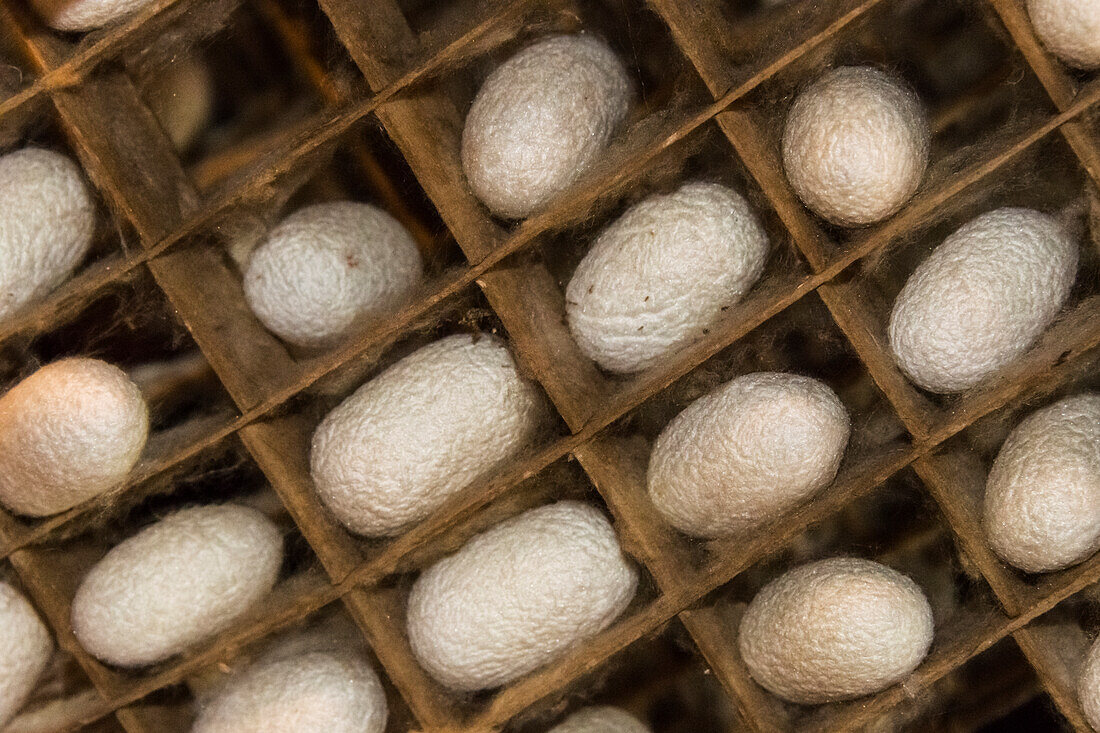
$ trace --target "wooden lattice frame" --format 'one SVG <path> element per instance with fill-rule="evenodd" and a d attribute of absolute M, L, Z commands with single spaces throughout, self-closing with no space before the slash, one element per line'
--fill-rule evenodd
<path fill-rule="evenodd" d="M 885 0 L 821 0 L 797 37 L 749 65 L 731 65 L 715 38 L 736 37 L 715 0 L 648 0 L 713 96 L 713 104 L 671 116 L 623 141 L 613 166 L 599 168 L 547 208 L 509 231 L 489 217 L 467 189 L 456 152 L 461 119 L 450 100 L 417 86 L 458 59 L 500 47 L 535 17 L 569 13 L 569 2 L 497 1 L 463 31 L 425 48 L 393 0 L 317 0 L 373 94 L 345 99 L 319 66 L 312 74 L 328 105 L 293 137 L 208 196 L 198 193 L 127 74 L 101 68 L 136 39 L 152 37 L 207 0 L 159 0 L 124 23 L 73 45 L 47 33 L 20 7 L 0 8 L 0 30 L 16 37 L 37 77 L 0 104 L 0 121 L 48 100 L 86 171 L 111 209 L 134 229 L 143 247 L 93 263 L 42 303 L 0 328 L 0 340 L 44 331 L 110 287 L 146 268 L 187 327 L 239 411 L 189 423 L 146 455 L 122 490 L 130 491 L 235 435 L 259 465 L 324 568 L 325 577 L 309 575 L 284 588 L 263 610 L 152 675 L 127 676 L 104 666 L 81 648 L 69 627 L 69 599 L 51 580 L 50 560 L 35 547 L 96 502 L 31 526 L 0 514 L 0 548 L 65 648 L 78 660 L 99 694 L 85 722 L 113 713 L 126 731 L 158 731 L 156 717 L 139 702 L 242 647 L 339 599 L 360 626 L 381 667 L 424 729 L 446 731 L 493 729 L 564 689 L 615 653 L 678 617 L 752 730 L 786 730 L 791 724 L 773 698 L 750 681 L 728 628 L 701 600 L 786 541 L 909 466 L 920 476 L 955 537 L 1000 603 L 943 638 L 908 681 L 857 703 L 830 706 L 809 721 L 815 729 L 847 730 L 871 723 L 1001 639 L 1012 636 L 1070 726 L 1088 731 L 1065 664 L 1032 621 L 1100 578 L 1100 557 L 1029 585 L 992 555 L 982 536 L 975 497 L 981 496 L 944 443 L 983 416 L 1024 397 L 1050 392 L 1073 377 L 1100 342 L 1100 297 L 1081 301 L 1031 352 L 995 380 L 965 394 L 947 410 L 932 404 L 903 378 L 882 346 L 881 327 L 867 312 L 859 282 L 843 277 L 850 267 L 932 218 L 936 209 L 1050 135 L 1062 135 L 1094 186 L 1100 185 L 1100 139 L 1084 120 L 1100 103 L 1100 79 L 1079 86 L 1037 43 L 1019 0 L 973 0 L 998 19 L 1047 94 L 1056 113 L 949 176 L 932 180 L 898 215 L 840 245 L 797 203 L 752 111 L 737 103 L 796 60 L 826 43 Z M 753 329 L 806 296 L 820 298 L 913 439 L 852 465 L 815 501 L 771 523 L 750 540 L 712 552 L 704 567 L 687 560 L 682 540 L 660 521 L 644 497 L 644 466 L 608 436 L 608 426 Z M 507 331 L 521 365 L 538 379 L 571 432 L 466 491 L 411 531 L 369 554 L 334 523 L 316 499 L 307 469 L 308 426 L 279 409 L 334 372 L 372 359 L 476 283 Z M 716 123 L 778 215 L 810 269 L 760 286 L 701 341 L 660 366 L 624 383 L 612 383 L 580 355 L 560 323 L 561 295 L 545 267 L 517 257 L 551 228 L 582 217 L 595 200 L 629 186 L 639 171 L 697 128 Z M 462 715 L 412 658 L 391 593 L 381 583 L 497 499 L 521 490 L 524 481 L 567 455 L 576 458 L 612 512 L 625 547 L 647 568 L 658 594 L 592 640 L 547 667 L 505 687 L 472 714 Z M 417 301 L 322 357 L 295 358 L 249 314 L 226 259 L 195 236 L 309 161 L 369 115 L 375 117 L 395 142 L 468 261 L 439 277 Z M 156 177 L 134 176 L 133 170 L 157 171 Z"/>

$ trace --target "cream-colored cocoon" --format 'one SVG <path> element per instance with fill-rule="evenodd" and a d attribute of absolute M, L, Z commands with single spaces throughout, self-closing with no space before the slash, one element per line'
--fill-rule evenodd
<path fill-rule="evenodd" d="M 761 275 L 768 250 L 767 234 L 744 197 L 717 183 L 689 183 L 670 195 L 653 195 L 632 207 L 601 234 L 577 268 L 566 289 L 566 310 L 569 326 L 582 351 L 605 369 L 627 374 L 644 369 L 700 337 L 719 317 L 723 309 L 738 302 Z"/>
<path fill-rule="evenodd" d="M 18 514 L 44 516 L 59 513 L 121 484 L 140 456 L 146 442 L 149 426 L 148 410 L 139 388 L 117 367 L 93 358 L 69 358 L 43 366 L 0 397 L 0 503 Z"/>
<path fill-rule="evenodd" d="M 580 710 L 552 729 L 548 733 L 650 733 L 650 729 L 630 714 L 618 708 L 607 706 L 592 706 Z"/>
<path fill-rule="evenodd" d="M 1085 69 L 1100 67 L 1100 4 L 1095 0 L 1027 0 L 1027 10 L 1036 33 L 1046 48 L 1070 66 Z"/>
<path fill-rule="evenodd" d="M 750 528 L 795 506 L 832 481 L 841 462 L 850 433 L 850 419 L 844 406 L 829 386 L 809 377 L 782 373 L 755 373 L 738 377 L 692 403 L 660 433 L 651 455 L 647 477 L 648 492 L 655 506 L 668 522 L 687 534 L 710 538 L 725 536 Z"/>
<path fill-rule="evenodd" d="M 36 10 L 51 27 L 57 30 L 82 32 L 92 30 L 119 21 L 151 4 L 154 0 L 31 0 Z"/>
<path fill-rule="evenodd" d="M 953 393 L 971 388 L 1027 351 L 1055 318 L 1070 293 L 1077 269 L 1078 245 L 1054 219 L 1037 211 L 1021 208 L 1002 208 L 978 216 L 950 235 L 911 275 L 895 301 L 888 326 L 889 343 L 899 366 L 916 384 L 934 393 Z"/>
<path fill-rule="evenodd" d="M 880 70 L 870 67 L 839 67 L 828 72 L 797 97 L 788 114 L 782 142 L 783 163 L 790 182 L 799 197 L 812 210 L 835 224 L 846 226 L 861 225 L 879 221 L 896 212 L 917 190 L 927 165 L 929 150 L 929 129 L 923 104 L 908 88 Z"/>
<path fill-rule="evenodd" d="M 1002 447 L 988 476 L 984 506 L 984 527 L 989 543 L 999 556 L 1007 562 L 1027 572 L 1045 572 L 1064 568 L 1082 561 L 1100 549 L 1100 393 L 1086 393 L 1067 398 L 1031 414 L 1014 429 Z"/>
<path fill-rule="evenodd" d="M 95 227 L 95 206 L 81 173 L 75 163 L 64 155 L 46 149 L 26 148 L 0 156 L 0 320 L 8 318 L 24 307 L 44 297 L 69 276 L 86 254 L 91 244 Z"/>
<path fill-rule="evenodd" d="M 54 650 L 53 640 L 31 605 L 16 589 L 4 582 L 0 582 L 0 729 L 14 716 L 30 694 L 48 663 Z"/>
<path fill-rule="evenodd" d="M 322 501 L 345 526 L 359 534 L 382 537 L 397 534 L 430 514 L 448 498 L 525 448 L 539 431 L 546 409 L 537 387 L 521 376 L 503 341 L 490 335 L 460 335 L 447 337 L 419 349 L 358 389 L 325 417 L 312 438 L 311 473 Z"/>
<path fill-rule="evenodd" d="M 214 86 L 210 70 L 200 55 L 180 57 L 165 67 L 153 81 L 146 93 L 149 105 L 171 141 L 178 150 L 187 150 L 208 126 L 214 110 Z"/>
<path fill-rule="evenodd" d="M 584 34 L 547 37 L 520 51 L 490 74 L 479 91 L 467 115 L 461 143 L 462 164 L 474 194 L 495 214 L 507 218 L 521 218 L 538 209 L 579 178 L 599 157 L 627 112 L 632 94 L 631 82 L 622 63 L 608 46 L 598 39 Z"/>
<path fill-rule="evenodd" d="M 1100 639 L 1092 644 L 1083 665 L 1077 685 L 1077 692 L 1080 703 L 1089 724 L 1095 731 L 1100 731 Z"/>
<path fill-rule="evenodd" d="M 161 661 L 211 636 L 231 624 L 272 589 L 283 560 L 283 538 L 278 528 L 260 512 L 240 505 L 228 504 L 195 507 L 175 512 L 116 546 L 89 571 L 79 586 L 72 605 L 72 628 L 83 647 L 104 662 L 125 667 L 137 667 Z"/>
<path fill-rule="evenodd" d="M 244 278 L 244 291 L 249 306 L 265 326 L 285 340 L 303 347 L 326 347 L 340 340 L 361 318 L 380 315 L 403 304 L 422 281 L 422 261 L 415 243 L 406 229 L 387 212 L 368 204 L 345 201 L 312 205 L 290 215 L 271 231 L 266 240 L 251 255 Z"/>
<path fill-rule="evenodd" d="M 476 536 L 456 553 L 436 563 L 417 579 L 409 597 L 407 619 L 411 648 L 422 666 L 438 681 L 454 690 L 471 691 L 501 686 L 553 660 L 567 649 L 606 628 L 628 606 L 637 586 L 637 573 L 622 552 L 610 522 L 594 507 L 572 501 L 564 501 L 528 511 Z"/>
<path fill-rule="evenodd" d="M 269 655 L 236 674 L 216 696 L 202 707 L 192 728 L 193 733 L 383 733 L 388 716 L 385 692 L 374 669 L 354 650 L 318 649 L 288 654 Z"/>
<path fill-rule="evenodd" d="M 833 558 L 807 564 L 791 570 L 762 589 L 751 602 L 740 624 L 739 649 L 751 676 L 766 689 L 789 702 L 813 704 L 851 699 L 876 692 L 905 679 L 925 657 L 933 638 L 933 614 L 924 593 L 911 579 L 877 562 L 853 558 Z"/>

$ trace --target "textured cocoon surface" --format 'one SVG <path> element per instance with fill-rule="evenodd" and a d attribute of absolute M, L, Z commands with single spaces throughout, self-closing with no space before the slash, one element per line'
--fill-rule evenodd
<path fill-rule="evenodd" d="M 622 64 L 608 45 L 589 35 L 547 37 L 520 51 L 490 74 L 479 91 L 468 114 L 462 136 L 461 157 L 470 186 L 481 201 L 497 215 L 509 218 L 523 218 L 566 188 L 595 162 L 626 114 L 631 96 L 631 83 Z"/>
<path fill-rule="evenodd" d="M 1096 731 L 1100 731 L 1100 640 L 1093 643 L 1084 662 L 1077 686 L 1078 697 L 1089 725 Z"/>
<path fill-rule="evenodd" d="M 461 335 L 447 337 L 419 349 L 368 382 L 327 415 L 312 438 L 311 473 L 322 500 L 342 523 L 356 533 L 374 536 L 394 535 L 424 518 L 453 494 L 526 447 L 538 430 L 545 411 L 538 389 L 521 377 L 503 341 L 489 335 Z"/>
<path fill-rule="evenodd" d="M 53 651 L 53 641 L 48 631 L 26 599 L 15 589 L 6 583 L 0 581 L 0 729 L 17 712 L 33 689 L 49 661 Z"/>
<path fill-rule="evenodd" d="M 687 406 L 659 435 L 651 455 L 647 478 L 649 496 L 665 519 L 685 533 L 708 538 L 728 535 L 755 525 L 789 509 L 834 479 L 850 434 L 850 420 L 845 408 L 831 388 L 813 378 L 783 373 L 755 373 L 736 378 Z"/>
<path fill-rule="evenodd" d="M 964 391 L 1026 352 L 1054 319 L 1069 294 L 1076 273 L 1078 246 L 1052 218 L 1036 211 L 1020 208 L 1002 208 L 980 215 L 951 234 L 912 274 L 894 302 L 888 329 L 889 343 L 900 368 L 918 385 L 933 392 L 946 393 Z"/>
<path fill-rule="evenodd" d="M 88 31 L 120 20 L 138 11 L 154 0 L 31 0 L 36 10 L 53 29 L 64 31 Z"/>
<path fill-rule="evenodd" d="M 470 691 L 500 686 L 551 661 L 565 650 L 606 628 L 628 606 L 637 586 L 637 573 L 624 556 L 609 522 L 598 510 L 582 503 L 565 501 L 528 511 L 502 523 L 469 541 L 462 549 L 427 569 L 414 584 L 408 603 L 408 631 L 412 648 L 421 665 L 437 680 L 452 689 Z"/>
<path fill-rule="evenodd" d="M 339 340 L 361 317 L 383 313 L 402 304 L 419 284 L 422 273 L 421 257 L 411 236 L 398 221 L 382 210 L 367 204 L 346 201 L 309 206 L 290 215 L 271 231 L 264 243 L 251 255 L 244 278 L 246 301 L 265 326 L 286 340 L 304 347 L 328 346 Z"/>
<path fill-rule="evenodd" d="M 1100 67 L 1100 4 L 1094 0 L 1028 0 L 1027 5 L 1029 15 L 1036 33 L 1046 48 L 1070 66 L 1085 69 Z"/>
<path fill-rule="evenodd" d="M 804 565 L 790 571 L 760 590 L 749 606 L 740 624 L 739 649 L 751 676 L 761 685 L 778 696 L 794 703 L 812 704 L 849 699 L 876 692 L 906 678 L 924 658 L 933 639 L 933 616 L 922 590 L 909 578 L 876 562 L 852 558 L 833 558 Z"/>
<path fill-rule="evenodd" d="M 566 290 L 566 309 L 569 326 L 582 351 L 607 370 L 624 373 L 640 371 L 699 337 L 720 315 L 723 307 L 736 303 L 761 275 L 768 249 L 767 234 L 743 197 L 720 184 L 692 182 L 670 195 L 654 195 L 632 207 L 601 234 L 576 270 Z"/>
<path fill-rule="evenodd" d="M 312 651 L 263 659 L 235 675 L 212 701 L 204 705 L 191 731 L 197 733 L 383 733 L 387 718 L 387 705 L 383 687 L 371 666 L 354 652 L 328 651 Z"/>
<path fill-rule="evenodd" d="M 147 406 L 137 386 L 119 368 L 96 359 L 71 358 L 45 365 L 0 397 L 0 502 L 16 513 L 40 517 L 64 511 L 121 483 L 139 458 L 148 436 L 149 421 Z"/>
<path fill-rule="evenodd" d="M 1000 450 L 988 477 L 984 510 L 985 531 L 992 548 L 1007 562 L 1028 572 L 1044 572 L 1063 568 L 1078 563 L 1100 549 L 1100 393 L 1087 393 L 1064 399 L 1032 414 L 1014 429 Z"/>
<path fill-rule="evenodd" d="M 25 306 L 42 298 L 68 277 L 87 252 L 92 241 L 95 222 L 94 204 L 77 165 L 66 156 L 45 149 L 27 148 L 0 156 L 0 320 L 7 318 Z"/>
<path fill-rule="evenodd" d="M 208 65 L 198 56 L 187 56 L 174 61 L 153 81 L 147 93 L 149 105 L 171 141 L 178 150 L 187 150 L 207 126 L 213 113 L 214 99 L 213 82 Z"/>
<path fill-rule="evenodd" d="M 193 507 L 170 515 L 116 546 L 88 572 L 77 591 L 72 607 L 73 630 L 84 648 L 103 661 L 120 666 L 140 666 L 163 660 L 224 629 L 272 589 L 282 563 L 283 539 L 277 527 L 260 512 L 237 504 Z"/>
<path fill-rule="evenodd" d="M 783 161 L 788 179 L 803 202 L 821 216 L 839 225 L 858 225 L 876 222 L 896 212 L 917 190 L 928 161 L 929 133 L 925 112 L 919 99 L 907 88 L 879 70 L 869 67 L 841 67 L 828 72 L 797 98 L 788 115 L 782 143 Z"/>
<path fill-rule="evenodd" d="M 581 710 L 568 717 L 565 721 L 551 729 L 550 733 L 650 733 L 650 729 L 625 711 L 611 706 L 592 706 Z"/>

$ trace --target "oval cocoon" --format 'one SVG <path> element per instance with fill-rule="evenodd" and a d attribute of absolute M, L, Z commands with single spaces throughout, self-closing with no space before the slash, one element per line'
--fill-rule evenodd
<path fill-rule="evenodd" d="M 720 184 L 692 182 L 670 195 L 654 195 L 632 207 L 602 233 L 576 270 L 566 289 L 566 312 L 570 328 L 582 351 L 605 369 L 627 374 L 647 368 L 677 349 L 697 339 L 719 317 L 723 308 L 736 303 L 761 275 L 768 250 L 767 234 L 744 198 Z"/>
<path fill-rule="evenodd" d="M 666 520 L 685 533 L 708 538 L 726 536 L 777 516 L 833 481 L 850 435 L 850 420 L 845 408 L 831 388 L 813 378 L 783 373 L 755 373 L 736 378 L 687 406 L 660 434 L 652 451 L 647 477 L 649 496 Z"/>
<path fill-rule="evenodd" d="M 395 535 L 428 515 L 449 497 L 524 448 L 538 432 L 545 409 L 536 387 L 521 377 L 503 341 L 488 335 L 460 335 L 447 337 L 423 347 L 369 381 L 325 417 L 312 438 L 311 473 L 322 500 L 342 523 L 356 533 L 374 536 Z"/>
<path fill-rule="evenodd" d="M 262 245 L 251 255 L 244 278 L 246 301 L 265 326 L 284 339 L 303 347 L 323 347 L 338 341 L 360 318 L 384 313 L 404 303 L 421 281 L 422 265 L 419 252 L 410 234 L 390 214 L 368 204 L 347 201 L 314 205 L 295 212 L 274 228 Z"/>
<path fill-rule="evenodd" d="M 1091 647 L 1084 662 L 1077 686 L 1077 693 L 1086 718 L 1090 726 L 1095 730 L 1100 730 L 1100 642 L 1094 642 Z"/>
<path fill-rule="evenodd" d="M 480 89 L 467 115 L 462 137 L 461 152 L 463 166 L 473 192 L 494 213 L 505 218 L 521 218 L 538 209 L 580 177 L 596 160 L 627 113 L 631 95 L 631 84 L 623 65 L 606 43 L 587 35 L 547 37 L 520 51 L 490 74 Z"/>
<path fill-rule="evenodd" d="M 783 161 L 787 176 L 798 196 L 811 209 L 831 222 L 846 226 L 867 224 L 881 220 L 896 212 L 917 190 L 926 168 L 929 151 L 929 131 L 925 112 L 918 98 L 907 87 L 877 69 L 869 67 L 842 67 L 829 71 L 797 97 L 788 114 L 782 142 Z"/>
<path fill-rule="evenodd" d="M 52 28 L 62 31 L 86 31 L 95 29 L 122 19 L 140 10 L 154 0 L 31 0 L 37 11 Z"/>
<path fill-rule="evenodd" d="M 1070 66 L 1085 69 L 1100 67 L 1100 5 L 1094 0 L 1028 0 L 1027 9 L 1036 34 L 1049 50 Z"/>
<path fill-rule="evenodd" d="M 209 124 L 214 111 L 215 96 L 214 85 L 210 69 L 200 55 L 178 57 L 154 79 L 146 93 L 149 105 L 171 141 L 177 150 L 184 151 L 191 147 Z"/>
<path fill-rule="evenodd" d="M 0 156 L 0 319 L 8 318 L 24 307 L 44 297 L 72 273 L 89 249 L 94 232 L 95 214 L 94 204 L 78 167 L 66 156 L 45 149 L 27 148 Z"/>
<path fill-rule="evenodd" d="M 139 458 L 148 437 L 149 422 L 147 406 L 139 389 L 121 369 L 96 359 L 69 358 L 43 366 L 0 397 L 0 502 L 19 515 L 44 516 L 63 511 L 121 484 Z"/>
<path fill-rule="evenodd" d="M 308 731 L 323 731 L 327 733 L 383 733 L 387 718 L 387 703 L 382 685 L 370 665 L 352 653 L 333 651 L 313 651 L 289 656 L 263 660 L 238 673 L 215 698 L 202 708 L 191 733 L 304 733 Z"/>
<path fill-rule="evenodd" d="M 550 731 L 550 733 L 650 733 L 650 729 L 631 715 L 621 709 L 609 706 L 591 706 L 575 713 Z"/>
<path fill-rule="evenodd" d="M 915 383 L 931 392 L 946 393 L 966 390 L 1023 354 L 1055 318 L 1069 294 L 1077 270 L 1078 246 L 1052 218 L 1036 211 L 1020 208 L 1001 208 L 976 217 L 949 236 L 912 274 L 894 302 L 888 328 L 889 343 L 900 367 Z"/>
<path fill-rule="evenodd" d="M 907 577 L 879 563 L 856 558 L 833 558 L 800 566 L 767 585 L 753 599 L 740 623 L 739 648 L 750 674 L 759 684 L 783 699 L 800 704 L 813 704 L 850 699 L 879 691 L 906 678 L 924 658 L 933 639 L 933 617 L 927 600 L 920 588 Z"/>
<path fill-rule="evenodd" d="M 419 662 L 436 680 L 455 690 L 472 691 L 500 686 L 551 661 L 565 650 L 606 628 L 628 606 L 637 586 L 637 573 L 623 554 L 609 521 L 595 508 L 578 502 L 564 501 L 525 512 L 473 538 L 456 553 L 436 563 L 419 577 L 412 589 L 408 604 L 408 631 L 412 649 Z"/>
<path fill-rule="evenodd" d="M 18 591 L 7 583 L 0 582 L 0 728 L 13 717 L 28 697 L 51 658 L 54 648 L 52 638 L 32 607 Z"/>
<path fill-rule="evenodd" d="M 272 589 L 282 563 L 283 539 L 277 527 L 260 512 L 244 506 L 229 504 L 185 509 L 168 516 L 116 546 L 88 572 L 78 588 L 72 607 L 73 630 L 84 648 L 103 661 L 120 666 L 140 666 L 163 660 L 214 634 L 231 624 Z"/>
<path fill-rule="evenodd" d="M 1003 560 L 1027 572 L 1044 572 L 1064 568 L 1082 561 L 1100 549 L 1100 393 L 1087 393 L 1068 398 L 1033 413 L 1014 429 L 1000 450 L 988 477 L 984 505 L 984 526 L 990 545 Z"/>

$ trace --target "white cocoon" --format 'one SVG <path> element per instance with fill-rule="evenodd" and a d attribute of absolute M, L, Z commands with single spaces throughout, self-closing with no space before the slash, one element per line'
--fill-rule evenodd
<path fill-rule="evenodd" d="M 813 704 L 850 699 L 879 691 L 906 678 L 925 657 L 933 638 L 933 615 L 925 595 L 911 579 L 879 563 L 856 558 L 833 558 L 800 566 L 767 585 L 753 599 L 740 623 L 739 649 L 752 678 L 775 695 L 794 703 Z"/>
<path fill-rule="evenodd" d="M 1100 549 L 1100 393 L 1086 393 L 1067 398 L 1031 414 L 1014 429 L 1000 450 L 988 477 L 984 506 L 984 528 L 991 546 L 1003 560 L 1027 572 L 1045 572 L 1064 568 L 1082 561 Z"/>
<path fill-rule="evenodd" d="M 1002 208 L 980 215 L 951 234 L 912 274 L 894 302 L 888 328 L 889 343 L 900 368 L 918 385 L 932 392 L 948 393 L 966 390 L 1026 352 L 1054 319 L 1068 296 L 1076 274 L 1079 250 L 1075 242 L 1053 218 L 1039 212 L 1022 208 Z"/>
<path fill-rule="evenodd" d="M 61 512 L 117 486 L 124 480 L 140 456 L 148 436 L 149 422 L 147 406 L 137 386 L 118 368 L 97 359 L 71 358 L 45 365 L 0 397 L 0 502 L 16 513 L 38 517 Z"/>
<path fill-rule="evenodd" d="M 244 506 L 226 504 L 188 508 L 170 515 L 116 546 L 88 572 L 79 586 L 72 605 L 72 628 L 83 647 L 103 661 L 120 666 L 135 667 L 161 661 L 223 630 L 272 589 L 284 557 L 280 530 L 260 512 Z"/>
<path fill-rule="evenodd" d="M 1070 66 L 1085 69 L 1100 67 L 1100 4 L 1094 0 L 1028 0 L 1027 9 L 1037 36 L 1050 51 Z"/>
<path fill-rule="evenodd" d="M 52 28 L 62 31 L 86 31 L 95 29 L 122 19 L 140 10 L 155 0 L 30 0 L 37 11 Z"/>
<path fill-rule="evenodd" d="M 650 733 L 650 729 L 631 715 L 621 709 L 609 706 L 592 706 L 580 710 L 552 729 L 548 733 Z"/>
<path fill-rule="evenodd" d="M 461 155 L 465 173 L 476 196 L 494 213 L 505 218 L 521 218 L 538 209 L 580 177 L 596 161 L 627 112 L 631 96 L 631 83 L 621 62 L 604 42 L 587 35 L 547 37 L 520 51 L 490 74 L 480 89 L 467 116 L 462 136 Z"/>
<path fill-rule="evenodd" d="M 690 404 L 661 432 L 652 451 L 647 477 L 649 496 L 664 518 L 684 533 L 707 538 L 727 536 L 776 516 L 799 503 L 834 479 L 850 435 L 850 420 L 844 405 L 830 388 L 816 379 L 785 373 L 756 373 L 740 376 Z"/>
<path fill-rule="evenodd" d="M 32 607 L 20 593 L 7 583 L 0 582 L 0 729 L 15 714 L 25 701 L 50 660 L 54 647 L 50 634 Z"/>
<path fill-rule="evenodd" d="M 833 223 L 847 226 L 867 224 L 881 220 L 896 212 L 917 190 L 926 168 L 929 151 L 929 129 L 922 103 L 907 87 L 873 67 L 842 67 L 829 71 L 797 97 L 788 114 L 782 142 L 783 161 L 787 176 L 798 196 L 811 209 Z"/>
<path fill-rule="evenodd" d="M 68 277 L 87 252 L 91 244 L 95 225 L 95 206 L 78 167 L 68 157 L 52 151 L 35 148 L 26 148 L 0 156 L 0 319 L 8 318 L 22 308 L 42 298 Z"/>
<path fill-rule="evenodd" d="M 311 473 L 321 499 L 341 522 L 356 533 L 372 536 L 396 535 L 429 514 L 449 497 L 528 446 L 541 424 L 546 408 L 536 387 L 520 376 L 504 342 L 490 335 L 462 335 L 449 336 L 419 349 L 359 388 L 326 416 L 312 438 Z"/>
<path fill-rule="evenodd" d="M 251 255 L 243 281 L 247 303 L 266 327 L 289 342 L 306 347 L 325 347 L 337 342 L 363 317 L 376 316 L 402 305 L 420 283 L 423 265 L 414 240 L 404 227 L 385 211 L 368 204 L 346 201 L 313 205 L 291 214 L 272 230 L 265 241 Z"/>
<path fill-rule="evenodd" d="M 471 691 L 500 686 L 551 661 L 565 650 L 606 628 L 628 606 L 637 586 L 637 573 L 623 554 L 610 523 L 596 508 L 577 502 L 565 501 L 528 511 L 476 536 L 456 553 L 436 563 L 418 578 L 408 599 L 408 631 L 412 649 L 419 662 L 436 680 L 454 690 Z"/>
<path fill-rule="evenodd" d="M 577 268 L 566 289 L 566 310 L 569 326 L 582 351 L 605 369 L 623 374 L 642 370 L 698 338 L 720 315 L 723 308 L 737 303 L 761 275 L 768 250 L 767 234 L 744 198 L 721 184 L 691 182 L 670 195 L 653 195 L 631 208 L 603 232 Z"/>
<path fill-rule="evenodd" d="M 1090 726 L 1096 731 L 1100 731 L 1100 639 L 1092 644 L 1085 661 L 1077 685 L 1077 694 L 1087 720 Z"/>
<path fill-rule="evenodd" d="M 309 733 L 314 731 L 328 733 L 383 733 L 387 718 L 387 704 L 384 690 L 374 670 L 353 651 L 317 650 L 262 659 L 234 676 L 216 697 L 202 707 L 191 733 Z"/>
<path fill-rule="evenodd" d="M 181 151 L 189 148 L 209 124 L 214 108 L 214 92 L 210 69 L 199 55 L 177 58 L 156 77 L 147 92 L 149 105 L 174 146 Z"/>

